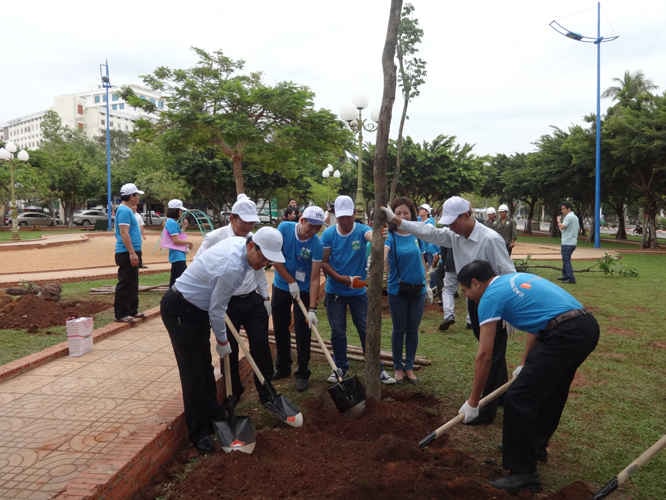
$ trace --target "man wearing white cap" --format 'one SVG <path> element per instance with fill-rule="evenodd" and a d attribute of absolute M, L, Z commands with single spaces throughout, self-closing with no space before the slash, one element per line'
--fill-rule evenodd
<path fill-rule="evenodd" d="M 285 262 L 281 252 L 282 236 L 276 229 L 265 227 L 248 237 L 230 237 L 220 242 L 198 257 L 183 273 L 162 299 L 160 309 L 163 322 L 169 333 L 179 370 L 189 439 L 202 454 L 214 451 L 211 420 L 223 418 L 223 413 L 218 403 L 209 341 L 211 327 L 216 338 L 216 351 L 222 359 L 233 351 L 226 330 L 225 317 L 233 306 L 235 292 L 244 282 L 249 272 L 260 270 L 270 262 Z M 264 360 L 255 358 L 258 364 Z M 269 352 L 269 369 L 271 365 Z"/>
<path fill-rule="evenodd" d="M 289 328 L 292 315 L 292 305 L 298 296 L 309 307 L 307 319 L 297 304 L 293 306 L 293 312 L 296 341 L 298 369 L 295 373 L 295 386 L 299 393 L 307 389 L 310 372 L 309 368 L 311 337 L 310 324 L 318 325 L 316 313 L 319 293 L 322 255 L 322 244 L 317 234 L 324 222 L 325 216 L 324 212 L 319 206 L 308 206 L 304 211 L 298 222 L 282 221 L 278 227 L 283 239 L 282 251 L 285 257 L 285 264 L 274 264 L 275 271 L 272 293 L 272 316 L 277 349 L 276 369 L 272 379 L 291 377 L 291 338 Z"/>
<path fill-rule="evenodd" d="M 430 304 L 433 300 L 433 290 L 438 286 L 432 273 L 437 264 L 439 256 L 439 246 L 429 243 L 423 242 L 424 257 L 426 265 L 426 276 L 429 277 L 428 282 L 428 286 L 425 293 Z M 434 217 L 432 217 L 432 208 L 428 203 L 424 203 L 418 206 L 418 216 L 417 220 L 436 226 Z"/>
<path fill-rule="evenodd" d="M 326 229 L 322 236 L 323 251 L 322 268 L 327 276 L 325 302 L 331 333 L 331 340 L 336 365 L 344 372 L 348 371 L 346 319 L 348 307 L 363 348 L 365 344 L 368 302 L 366 290 L 367 263 L 366 242 L 371 241 L 372 231 L 370 227 L 354 220 L 354 203 L 349 196 L 341 195 L 336 198 L 334 205 L 336 225 Z M 384 370 L 380 371 L 380 380 L 386 384 L 395 384 L 396 380 Z M 337 382 L 336 374 L 332 373 L 327 380 L 333 383 Z"/>
<path fill-rule="evenodd" d="M 247 334 L 251 353 L 264 377 L 270 381 L 273 373 L 273 363 L 268 338 L 268 319 L 271 314 L 271 305 L 266 276 L 263 268 L 248 269 L 242 283 L 235 289 L 227 311 L 229 318 L 239 331 L 243 325 Z M 252 230 L 259 221 L 256 204 L 244 194 L 239 194 L 232 207 L 229 224 L 207 234 L 195 257 L 194 262 L 222 241 L 234 236 L 249 237 L 253 236 Z M 232 356 L 230 358 L 231 374 L 234 398 L 239 398 L 244 390 L 240 379 L 239 368 L 238 346 L 235 338 L 231 337 Z M 255 383 L 262 403 L 268 395 L 255 376 Z"/>
<path fill-rule="evenodd" d="M 457 272 L 473 260 L 487 260 L 498 275 L 516 272 L 515 267 L 507 252 L 503 238 L 495 231 L 475 220 L 469 201 L 459 196 L 452 196 L 445 201 L 439 223 L 449 227 L 436 228 L 428 224 L 403 220 L 394 214 L 390 208 L 382 207 L 387 217 L 388 222 L 393 222 L 404 230 L 426 241 L 452 249 Z M 481 337 L 477 311 L 477 303 L 468 299 L 468 309 L 474 334 L 480 343 L 478 356 L 492 353 L 492 365 L 482 395 L 488 394 L 508 380 L 508 376 L 505 355 L 506 351 L 507 333 L 501 322 L 497 324 L 497 329 L 494 335 Z M 478 418 L 470 422 L 474 424 L 487 424 L 493 422 L 497 408 L 497 402 L 489 404 L 480 410 Z"/>
<path fill-rule="evenodd" d="M 494 229 L 495 223 L 496 225 L 497 213 L 495 209 L 495 208 L 491 206 L 486 209 L 486 219 L 485 224 L 486 226 Z"/>
<path fill-rule="evenodd" d="M 116 210 L 115 219 L 115 234 L 116 238 L 115 251 L 115 261 L 118 267 L 117 277 L 118 281 L 115 289 L 114 306 L 115 321 L 120 322 L 131 323 L 144 316 L 138 312 L 139 266 L 141 265 L 142 239 L 140 227 L 134 214 L 138 205 L 140 197 L 144 192 L 139 190 L 134 183 L 123 184 L 120 190 L 121 203 Z"/>

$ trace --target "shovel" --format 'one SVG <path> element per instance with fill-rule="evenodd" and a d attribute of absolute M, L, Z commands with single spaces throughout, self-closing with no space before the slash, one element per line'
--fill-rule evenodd
<path fill-rule="evenodd" d="M 282 421 L 288 425 L 295 427 L 301 427 L 303 424 L 303 416 L 299 409 L 292 404 L 287 398 L 277 393 L 270 382 L 265 378 L 256 364 L 249 351 L 242 341 L 240 335 L 231 321 L 225 315 L 225 321 L 228 329 L 230 330 L 251 366 L 260 384 L 264 386 L 269 393 L 270 399 L 264 403 L 264 407 Z"/>
<path fill-rule="evenodd" d="M 593 499 L 595 500 L 604 498 L 617 489 L 620 485 L 624 483 L 634 471 L 645 464 L 661 450 L 666 446 L 666 434 L 665 434 L 656 442 L 616 476 L 612 479 L 594 495 Z"/>
<path fill-rule="evenodd" d="M 232 388 L 229 356 L 225 356 L 223 361 L 224 367 L 224 375 L 226 399 L 225 404 L 227 411 L 228 417 L 226 421 L 213 421 L 215 430 L 223 450 L 227 453 L 235 451 L 251 454 L 254 450 L 256 443 L 255 429 L 248 416 L 236 416 L 232 394 Z"/>
<path fill-rule="evenodd" d="M 354 417 L 360 416 L 365 411 L 365 390 L 359 379 L 355 376 L 347 379 L 343 379 L 342 372 L 336 365 L 328 349 L 315 325 L 310 325 L 311 329 L 314 333 L 328 362 L 337 378 L 337 383 L 329 388 L 328 391 L 335 405 L 339 412 Z M 300 297 L 299 296 L 296 300 L 305 318 L 308 316 L 307 311 Z"/>
<path fill-rule="evenodd" d="M 453 418 L 429 434 L 419 442 L 419 448 L 425 448 L 436 439 L 440 437 L 444 432 L 458 423 L 463 421 L 464 416 L 461 412 Z M 484 397 L 479 402 L 479 409 L 506 392 L 511 384 L 515 379 L 517 377 L 512 377 L 511 379 Z"/>

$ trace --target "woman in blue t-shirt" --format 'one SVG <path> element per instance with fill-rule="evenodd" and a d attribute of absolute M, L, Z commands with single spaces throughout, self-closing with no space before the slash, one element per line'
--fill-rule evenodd
<path fill-rule="evenodd" d="M 171 270 L 169 286 L 172 286 L 176 280 L 186 269 L 186 254 L 192 247 L 192 242 L 186 240 L 188 235 L 184 232 L 187 226 L 187 218 L 183 222 L 183 228 L 178 221 L 184 209 L 185 209 L 181 200 L 175 199 L 169 201 L 166 214 L 167 218 L 162 234 L 161 241 L 161 246 L 169 249 L 169 261 L 171 264 Z"/>
<path fill-rule="evenodd" d="M 388 268 L 388 276 L 387 289 L 393 328 L 392 333 L 392 351 L 395 373 L 394 377 L 398 383 L 405 379 L 414 384 L 418 379 L 413 370 L 418 341 L 418 329 L 422 318 L 425 301 L 425 270 L 422 247 L 419 240 L 411 234 L 390 227 L 389 235 L 385 243 L 385 263 Z M 416 207 L 410 198 L 399 197 L 393 200 L 391 204 L 392 210 L 406 220 L 416 220 Z M 403 343 L 405 347 L 405 355 L 403 359 Z"/>

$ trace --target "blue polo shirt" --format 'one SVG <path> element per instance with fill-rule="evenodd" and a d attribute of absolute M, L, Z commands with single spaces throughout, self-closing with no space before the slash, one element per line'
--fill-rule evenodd
<path fill-rule="evenodd" d="M 139 252 L 142 248 L 142 240 L 140 228 L 137 220 L 132 209 L 125 205 L 121 204 L 116 210 L 115 221 L 115 234 L 116 238 L 115 253 L 122 253 L 130 251 L 128 250 L 123 242 L 120 233 L 120 225 L 129 225 L 129 235 L 134 251 Z"/>
<path fill-rule="evenodd" d="M 500 320 L 505 320 L 518 329 L 527 332 L 536 333 L 544 329 L 549 321 L 566 311 L 583 308 L 582 304 L 564 289 L 541 277 L 530 273 L 512 273 L 495 277 L 485 291 L 479 302 L 478 310 L 479 324 Z"/>
<path fill-rule="evenodd" d="M 290 275 L 295 278 L 301 291 L 309 293 L 312 265 L 313 262 L 321 262 L 322 258 L 323 246 L 317 234 L 306 240 L 300 240 L 296 233 L 296 229 L 297 223 L 292 221 L 284 221 L 279 224 L 278 229 L 283 237 L 283 243 L 282 252 L 285 258 L 285 266 Z M 275 271 L 273 284 L 277 288 L 284 291 L 289 291 L 288 283 Z"/>
<path fill-rule="evenodd" d="M 368 226 L 361 223 L 355 222 L 351 232 L 345 235 L 340 234 L 336 225 L 328 228 L 323 232 L 321 240 L 324 249 L 330 248 L 329 264 L 333 267 L 336 272 L 342 275 L 358 276 L 365 281 L 367 277 L 366 267 L 367 263 L 365 234 L 372 229 Z M 354 289 L 327 276 L 325 289 L 327 293 L 345 296 L 354 296 L 367 294 L 365 288 Z"/>
<path fill-rule="evenodd" d="M 400 234 L 396 232 L 390 232 L 384 245 L 389 249 L 388 257 L 389 269 L 387 284 L 389 295 L 399 295 L 399 282 L 401 281 L 412 284 L 425 284 L 425 271 L 423 259 L 423 251 L 419 240 L 414 236 L 410 234 Z M 425 294 L 425 286 L 422 293 Z"/>

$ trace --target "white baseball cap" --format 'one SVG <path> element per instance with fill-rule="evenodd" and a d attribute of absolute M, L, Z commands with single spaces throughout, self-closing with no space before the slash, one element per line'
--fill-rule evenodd
<path fill-rule="evenodd" d="M 184 206 L 182 201 L 179 199 L 173 199 L 168 202 L 168 208 L 176 209 L 187 210 Z"/>
<path fill-rule="evenodd" d="M 261 227 L 252 237 L 252 239 L 263 255 L 271 262 L 284 263 L 285 259 L 282 253 L 283 238 L 281 233 L 277 229 L 270 227 Z"/>
<path fill-rule="evenodd" d="M 354 208 L 355 208 L 353 200 L 347 195 L 341 195 L 336 198 L 334 205 L 335 217 L 354 216 Z"/>
<path fill-rule="evenodd" d="M 417 208 L 421 209 L 421 208 L 427 211 L 428 214 L 431 214 L 432 210 L 432 208 L 429 204 L 425 203 L 422 204 L 418 206 L 420 207 Z"/>
<path fill-rule="evenodd" d="M 314 225 L 320 226 L 324 224 L 325 216 L 323 209 L 318 206 L 309 206 L 303 211 L 302 217 L 310 223 Z"/>
<path fill-rule="evenodd" d="M 490 215 L 491 214 L 496 214 L 496 211 L 494 207 L 488 207 L 486 210 L 486 214 Z M 500 207 L 501 209 L 501 206 Z"/>
<path fill-rule="evenodd" d="M 237 200 L 232 207 L 231 213 L 237 215 L 245 222 L 252 222 L 256 223 L 259 222 L 259 218 L 257 214 L 256 204 L 244 194 L 238 194 Z"/>
<path fill-rule="evenodd" d="M 123 185 L 122 185 L 120 189 L 120 195 L 123 196 L 128 196 L 132 195 L 136 193 L 143 195 L 144 191 L 139 190 L 135 184 L 133 183 L 128 183 Z"/>
<path fill-rule="evenodd" d="M 452 196 L 445 201 L 443 206 L 442 213 L 439 223 L 443 225 L 449 225 L 453 223 L 459 215 L 469 212 L 470 208 L 470 202 L 461 197 L 457 196 Z"/>
<path fill-rule="evenodd" d="M 508 212 L 509 210 L 507 205 L 506 204 L 502 204 L 498 207 L 498 211 L 500 212 L 505 211 L 503 212 Z"/>

